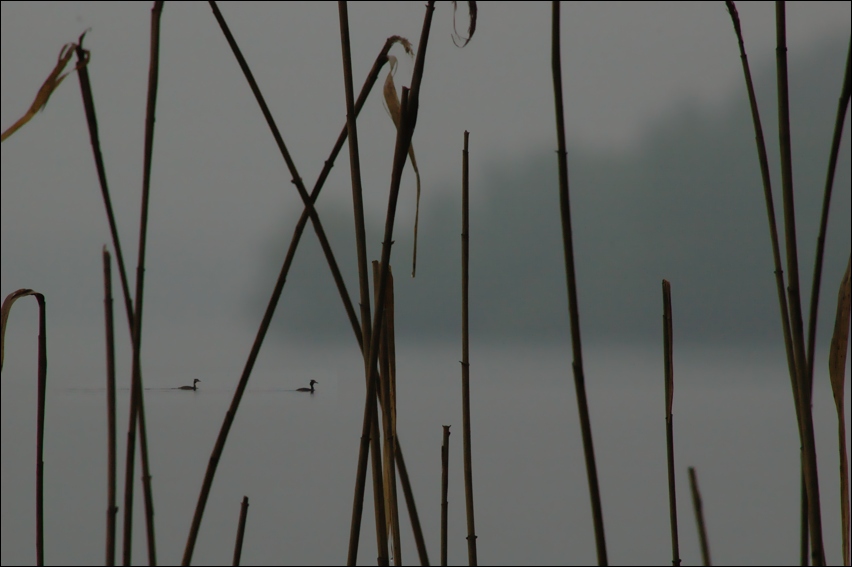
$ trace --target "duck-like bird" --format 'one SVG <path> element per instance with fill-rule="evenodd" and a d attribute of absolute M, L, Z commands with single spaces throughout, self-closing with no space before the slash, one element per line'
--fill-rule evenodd
<path fill-rule="evenodd" d="M 198 390 L 196 384 L 201 381 L 198 379 L 194 379 L 193 384 L 192 386 L 182 386 L 177 389 L 184 390 L 191 390 L 193 391 Z"/>
<path fill-rule="evenodd" d="M 315 392 L 314 385 L 319 383 L 317 381 L 312 379 L 310 382 L 310 387 L 308 388 L 299 388 L 295 391 L 300 392 L 309 392 L 312 394 Z"/>

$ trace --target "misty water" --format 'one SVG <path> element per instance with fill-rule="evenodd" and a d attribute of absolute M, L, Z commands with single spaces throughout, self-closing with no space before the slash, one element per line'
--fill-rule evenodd
<path fill-rule="evenodd" d="M 364 398 L 363 368 L 354 345 L 304 345 L 267 347 L 258 362 L 236 418 L 214 482 L 193 560 L 195 564 L 220 564 L 231 561 L 241 498 L 250 497 L 242 564 L 338 564 L 345 563 Z M 784 352 L 771 348 L 675 347 L 674 430 L 681 554 L 685 565 L 701 563 L 686 467 L 696 466 L 713 557 L 715 564 L 794 564 L 798 559 L 799 447 Z M 505 344 L 474 345 L 471 354 L 472 449 L 478 553 L 481 564 L 587 564 L 595 561 L 595 546 L 568 344 L 533 345 Z M 610 561 L 615 564 L 662 564 L 671 561 L 667 491 L 662 348 L 597 344 L 585 347 L 586 376 Z M 149 363 L 143 368 L 159 563 L 180 562 L 207 462 L 239 376 L 241 361 L 224 362 L 213 352 L 209 366 Z M 72 376 L 49 372 L 45 459 L 45 538 L 47 563 L 90 564 L 103 562 L 106 502 L 106 403 L 102 364 L 92 363 L 91 374 Z M 439 562 L 439 543 L 442 425 L 450 424 L 449 563 L 467 564 L 463 477 L 460 349 L 456 344 L 408 344 L 397 345 L 398 429 L 432 563 Z M 2 388 L 2 564 L 35 562 L 35 369 L 7 353 Z M 824 362 L 816 370 L 814 411 L 826 553 L 829 563 L 840 561 L 837 421 Z M 368 481 L 358 563 L 374 564 L 376 553 L 371 490 Z M 133 562 L 147 564 L 139 464 L 137 457 Z M 122 480 L 129 391 L 125 382 L 118 392 L 119 476 Z M 400 493 L 403 562 L 419 562 Z M 292 391 L 313 378 L 319 381 L 314 395 Z M 197 392 L 168 389 L 193 382 L 202 379 Z"/>

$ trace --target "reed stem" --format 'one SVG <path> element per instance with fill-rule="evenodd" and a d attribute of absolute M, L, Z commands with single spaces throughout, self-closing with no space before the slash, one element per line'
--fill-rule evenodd
<path fill-rule="evenodd" d="M 131 559 L 132 518 L 132 476 L 134 468 L 136 422 L 138 418 L 139 426 L 140 448 L 143 473 L 142 478 L 146 517 L 146 527 L 149 565 L 156 565 L 156 548 L 153 518 L 154 514 L 150 467 L 148 452 L 141 370 L 141 343 L 145 261 L 154 129 L 158 83 L 159 63 L 159 33 L 163 2 L 159 1 L 153 5 L 151 17 L 151 41 L 145 128 L 145 137 L 142 198 L 133 326 L 133 359 L 131 393 L 130 425 L 128 436 L 127 472 L 126 477 L 127 483 L 125 497 L 124 564 L 129 566 Z"/>
<path fill-rule="evenodd" d="M 801 306 L 793 189 L 791 143 L 789 113 L 789 97 L 787 73 L 786 21 L 784 2 L 776 2 L 776 52 L 778 95 L 779 130 L 785 232 L 785 247 L 787 256 L 788 286 L 787 290 L 793 342 L 793 351 L 799 395 L 801 430 L 805 457 L 804 474 L 807 485 L 808 519 L 810 533 L 811 559 L 813 565 L 825 565 L 825 560 L 822 535 L 818 477 L 812 415 L 806 367 L 807 363 Z"/>
<path fill-rule="evenodd" d="M 449 447 L 450 425 L 443 425 L 443 440 L 441 449 L 442 463 L 442 488 L 441 511 L 441 566 L 447 566 L 447 542 L 448 520 L 448 502 L 447 498 L 448 492 Z"/>
<path fill-rule="evenodd" d="M 420 562 L 424 566 L 430 565 L 427 551 L 411 486 L 402 452 L 401 445 L 397 437 L 396 444 L 396 463 L 400 481 L 407 507 Z"/>
<path fill-rule="evenodd" d="M 111 566 L 115 564 L 115 546 L 116 522 L 118 509 L 116 505 L 116 407 L 113 309 L 111 269 L 111 257 L 105 246 L 103 252 L 105 300 L 106 354 L 107 376 L 107 406 L 108 444 L 107 448 L 108 474 L 108 503 L 106 525 L 106 553 L 105 564 Z"/>
<path fill-rule="evenodd" d="M 43 482 L 44 476 L 44 462 L 43 457 L 47 363 L 46 350 L 46 307 L 44 295 L 27 288 L 23 288 L 11 293 L 4 299 L 0 313 L 0 370 L 2 370 L 5 348 L 5 336 L 8 318 L 11 308 L 15 301 L 26 296 L 34 296 L 39 306 L 38 366 L 37 376 L 38 382 L 37 413 L 36 510 L 36 557 L 38 565 L 44 565 L 44 522 L 43 518 L 44 500 Z"/>
<path fill-rule="evenodd" d="M 693 466 L 688 468 L 693 505 L 700 542 L 703 565 L 708 566 L 712 565 L 710 557 L 709 545 L 707 537 L 703 509 L 702 500 L 698 485 L 697 476 Z"/>
<path fill-rule="evenodd" d="M 249 503 L 248 497 L 245 495 L 242 501 L 237 533 L 236 538 L 233 560 L 232 564 L 236 566 L 240 565 L 241 554 L 242 550 L 246 522 Z"/>
<path fill-rule="evenodd" d="M 338 2 L 346 104 L 350 165 L 355 223 L 356 243 L 359 280 L 362 337 L 371 338 L 371 319 L 369 277 L 367 269 L 366 241 L 359 152 L 354 101 L 354 92 L 352 75 L 348 15 L 348 4 L 344 1 Z M 378 557 L 378 564 L 383 565 L 388 563 L 387 555 L 388 543 L 385 496 L 382 474 L 382 465 L 378 418 L 378 414 L 374 412 L 371 433 L 373 489 Z M 369 342 L 363 342 L 361 346 L 365 377 L 369 376 Z"/>
<path fill-rule="evenodd" d="M 385 311 L 380 334 L 379 357 L 380 370 L 379 379 L 379 399 L 382 409 L 382 427 L 384 438 L 383 463 L 385 496 L 384 500 L 386 525 L 392 536 L 393 561 L 395 565 L 401 565 L 402 557 L 399 528 L 395 462 L 394 456 L 395 436 L 395 366 L 392 366 L 392 336 L 394 331 L 393 318 L 394 297 L 393 292 L 393 277 L 392 269 L 389 273 Z M 373 280 L 376 285 L 375 293 L 379 293 L 377 287 L 380 272 L 380 268 L 377 261 L 372 261 Z"/>
<path fill-rule="evenodd" d="M 752 117 L 768 222 L 772 252 L 777 295 L 789 375 L 801 446 L 801 508 L 800 512 L 802 536 L 800 550 L 800 563 L 807 566 L 808 545 L 807 498 L 804 468 L 804 446 L 797 374 L 789 312 L 785 291 L 784 275 L 781 258 L 777 226 L 772 193 L 767 152 L 755 93 L 738 14 L 735 3 L 727 0 L 726 4 L 737 37 L 740 55 Z"/>
<path fill-rule="evenodd" d="M 816 337 L 816 327 L 827 226 L 836 168 L 845 120 L 846 113 L 850 102 L 850 84 L 852 72 L 852 40 L 850 40 L 847 56 L 846 66 L 841 93 L 839 98 L 824 190 L 824 194 L 815 256 L 814 271 L 811 289 L 807 344 L 807 367 L 808 391 L 812 395 L 814 364 L 814 356 Z"/>
<path fill-rule="evenodd" d="M 477 565 L 477 554 L 473 496 L 472 465 L 471 446 L 469 360 L 469 312 L 468 308 L 469 286 L 469 157 L 468 149 L 469 132 L 465 131 L 464 136 L 462 193 L 462 302 L 462 370 L 464 470 L 466 504 L 467 534 L 469 565 Z"/>
<path fill-rule="evenodd" d="M 581 427 L 586 467 L 593 517 L 597 556 L 600 565 L 608 564 L 601 503 L 584 377 L 580 331 L 571 221 L 568 177 L 567 154 L 565 136 L 561 68 L 560 27 L 560 2 L 554 1 L 552 5 L 552 69 L 554 85 L 558 147 L 560 208 L 562 221 L 563 243 L 565 259 L 568 300 L 572 341 L 574 381 Z"/>
<path fill-rule="evenodd" d="M 667 454 L 670 522 L 672 545 L 672 562 L 673 566 L 679 566 L 681 562 L 679 551 L 675 476 L 672 409 L 673 399 L 673 339 L 671 293 L 671 283 L 664 279 L 662 283 L 664 311 L 663 321 L 664 333 L 664 362 L 665 374 L 666 422 Z"/>

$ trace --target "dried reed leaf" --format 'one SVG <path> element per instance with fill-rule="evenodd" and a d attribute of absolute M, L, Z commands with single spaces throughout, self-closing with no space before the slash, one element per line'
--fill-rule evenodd
<path fill-rule="evenodd" d="M 69 73 L 62 73 L 79 44 L 81 44 L 86 32 L 80 36 L 78 43 L 69 43 L 64 45 L 60 52 L 57 63 L 39 90 L 29 110 L 11 126 L 0 135 L 0 142 L 4 141 L 34 117 L 40 111 L 45 107 L 53 91 L 59 86 Z M 76 65 L 73 70 L 78 70 L 87 64 L 89 60 L 89 51 L 84 49 L 85 58 Z"/>
<path fill-rule="evenodd" d="M 454 30 L 452 38 L 454 43 L 458 47 L 465 47 L 473 36 L 476 28 L 477 14 L 477 6 L 475 1 L 468 1 L 469 13 L 469 26 L 466 38 L 461 36 L 457 31 L 456 20 L 457 2 L 453 1 L 453 30 Z M 461 45 L 456 39 L 457 38 L 462 41 Z"/>
<path fill-rule="evenodd" d="M 834 333 L 831 342 L 829 361 L 830 378 L 838 416 L 838 426 L 840 461 L 842 542 L 843 565 L 850 565 L 850 505 L 848 465 L 848 457 L 846 447 L 846 430 L 844 404 L 845 369 L 850 327 L 850 307 L 852 307 L 852 292 L 850 288 L 850 264 L 849 262 L 839 290 Z"/>
<path fill-rule="evenodd" d="M 846 272 L 842 281 L 838 295 L 838 301 L 834 334 L 832 338 L 829 360 L 829 368 L 832 388 L 838 411 L 842 410 L 844 401 L 845 368 L 849 335 L 850 305 L 850 267 L 848 263 Z"/>
<path fill-rule="evenodd" d="M 31 295 L 41 296 L 41 294 L 30 289 L 23 288 L 9 294 L 5 299 L 0 310 L 0 370 L 2 370 L 5 348 L 5 335 L 8 317 L 12 306 L 17 299 Z"/>
<path fill-rule="evenodd" d="M 396 57 L 388 55 L 389 71 L 383 87 L 383 92 L 385 104 L 395 126 L 398 131 L 400 124 L 400 103 L 393 78 L 398 62 Z M 415 277 L 416 269 L 417 240 L 419 220 L 419 207 L 421 191 L 421 185 L 420 176 L 412 143 L 409 147 L 409 157 L 416 176 L 416 205 L 414 231 L 414 238 L 412 268 L 412 277 Z M 409 55 L 414 55 L 409 42 L 406 51 Z M 405 46 L 404 40 L 404 38 L 399 38 L 401 43 Z"/>

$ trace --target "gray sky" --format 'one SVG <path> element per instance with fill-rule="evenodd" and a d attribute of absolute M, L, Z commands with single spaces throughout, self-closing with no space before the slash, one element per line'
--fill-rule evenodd
<path fill-rule="evenodd" d="M 205 310 L 214 325 L 236 316 L 240 302 L 226 300 L 257 288 L 252 280 L 265 257 L 259 249 L 301 205 L 255 103 L 207 6 L 200 4 L 168 4 L 164 12 L 148 250 L 147 299 L 181 296 L 180 274 L 157 272 L 158 258 L 194 268 L 222 293 Z M 569 143 L 627 153 L 657 117 L 686 99 L 713 106 L 733 90 L 742 91 L 742 77 L 732 26 L 722 3 L 567 4 L 563 11 L 563 58 Z M 472 131 L 472 169 L 474 176 L 490 163 L 555 145 L 549 55 L 549 4 L 484 4 L 480 6 L 477 36 L 464 50 L 453 46 L 451 8 L 438 6 L 429 48 L 419 124 L 414 142 L 424 179 L 423 204 L 458 176 L 463 129 Z M 24 286 L 43 291 L 51 299 L 53 324 L 101 320 L 89 309 L 100 302 L 100 248 L 109 240 L 75 76 L 69 78 L 35 119 L 2 146 L 2 294 Z M 129 271 L 135 266 L 148 57 L 149 11 L 147 4 L 2 3 L 2 126 L 7 126 L 25 111 L 53 64 L 61 46 L 91 27 L 84 45 L 93 52 L 90 68 L 109 180 Z M 332 4 L 225 5 L 221 7 L 257 78 L 304 180 L 311 184 L 345 120 L 336 11 Z M 417 2 L 388 5 L 352 5 L 350 12 L 355 81 L 359 84 L 386 37 L 398 33 L 417 43 L 424 9 Z M 373 220 L 384 218 L 394 132 L 377 92 L 368 101 L 359 125 L 366 204 Z M 790 3 L 788 9 L 789 50 L 794 53 L 830 34 L 849 34 L 850 3 Z M 774 50 L 774 16 L 772 6 L 741 2 L 739 8 L 751 61 L 766 59 Z M 318 203 L 352 206 L 345 150 Z M 409 174 L 399 210 L 413 211 L 413 176 Z M 412 63 L 402 57 L 397 84 L 406 84 Z M 488 189 L 474 186 L 474 202 Z"/>

